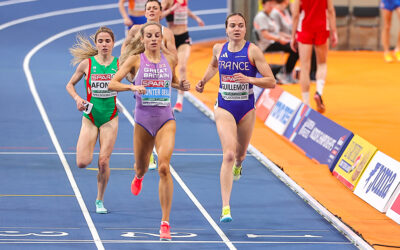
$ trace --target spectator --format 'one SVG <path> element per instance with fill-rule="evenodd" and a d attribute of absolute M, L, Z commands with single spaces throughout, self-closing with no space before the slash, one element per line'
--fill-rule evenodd
<path fill-rule="evenodd" d="M 278 24 L 274 20 L 271 16 L 272 11 L 277 4 L 277 0 L 262 0 L 263 10 L 256 15 L 254 19 L 254 27 L 258 38 L 257 44 L 263 52 L 267 52 L 282 51 L 289 53 L 289 56 L 286 62 L 282 73 L 278 73 L 277 76 L 279 82 L 284 84 L 287 83 L 291 83 L 295 82 L 292 76 L 292 72 L 299 57 L 298 53 L 290 48 L 290 38 L 291 36 L 284 32 L 280 32 Z"/>
<path fill-rule="evenodd" d="M 383 0 L 381 1 L 381 5 L 383 16 L 383 26 L 381 35 L 382 37 L 382 41 L 384 52 L 384 60 L 387 62 L 393 62 L 394 60 L 392 53 L 390 51 L 390 30 L 391 26 L 392 14 L 393 12 L 397 12 L 398 19 L 400 20 L 400 0 Z M 399 30 L 396 47 L 394 51 L 394 54 L 397 61 L 400 61 L 400 30 Z"/>

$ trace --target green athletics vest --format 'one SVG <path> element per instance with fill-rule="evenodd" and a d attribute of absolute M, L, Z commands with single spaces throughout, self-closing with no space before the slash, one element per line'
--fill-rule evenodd
<path fill-rule="evenodd" d="M 111 80 L 117 71 L 119 64 L 118 58 L 115 57 L 111 64 L 107 66 L 101 65 L 96 61 L 94 57 L 89 57 L 89 69 L 88 76 L 86 81 L 87 101 L 91 102 L 94 105 L 90 114 L 82 114 L 89 119 L 98 127 L 111 120 L 118 115 L 116 101 L 117 91 L 108 91 L 108 85 Z"/>

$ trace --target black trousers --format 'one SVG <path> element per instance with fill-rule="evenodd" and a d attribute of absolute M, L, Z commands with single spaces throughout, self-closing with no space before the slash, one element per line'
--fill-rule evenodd
<path fill-rule="evenodd" d="M 298 52 L 294 52 L 291 48 L 289 43 L 288 43 L 284 45 L 280 43 L 276 42 L 267 47 L 268 48 L 264 51 L 266 52 L 270 52 L 281 51 L 289 53 L 289 56 L 285 64 L 285 72 L 290 74 L 293 70 L 299 57 L 299 56 Z M 312 79 L 315 79 L 315 75 L 317 66 L 316 61 L 316 56 L 315 49 L 313 49 L 312 54 L 311 66 L 310 75 Z"/>

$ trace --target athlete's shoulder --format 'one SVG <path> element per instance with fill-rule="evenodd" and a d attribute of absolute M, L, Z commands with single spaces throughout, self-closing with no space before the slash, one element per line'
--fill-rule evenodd
<path fill-rule="evenodd" d="M 219 51 L 219 53 L 222 49 L 225 43 L 216 43 L 215 45 L 214 43 L 213 50 L 214 51 Z"/>
<path fill-rule="evenodd" d="M 136 24 L 138 25 L 133 25 L 130 29 L 128 33 L 128 36 L 132 38 L 137 34 L 142 26 L 142 24 Z"/>

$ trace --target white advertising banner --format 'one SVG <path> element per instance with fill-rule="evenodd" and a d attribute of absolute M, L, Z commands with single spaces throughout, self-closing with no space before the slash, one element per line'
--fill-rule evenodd
<path fill-rule="evenodd" d="M 277 102 L 270 113 L 265 122 L 265 124 L 277 133 L 283 135 L 288 125 L 298 109 L 301 104 L 300 99 L 287 92 L 283 92 L 280 96 Z"/>
<path fill-rule="evenodd" d="M 379 150 L 372 159 L 363 173 L 359 182 L 355 189 L 354 193 L 361 198 L 381 212 L 386 212 L 388 208 L 390 203 L 394 197 L 392 197 L 400 181 L 400 163 L 392 158 L 386 155 Z"/>
<path fill-rule="evenodd" d="M 386 215 L 394 221 L 400 224 L 400 184 L 397 189 L 394 193 L 392 199 L 391 198 L 392 202 L 389 205 L 389 207 L 386 213 Z"/>

